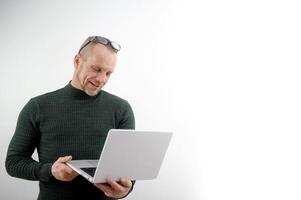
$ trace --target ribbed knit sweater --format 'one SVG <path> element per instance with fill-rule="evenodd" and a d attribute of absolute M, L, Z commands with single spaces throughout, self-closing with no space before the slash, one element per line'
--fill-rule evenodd
<path fill-rule="evenodd" d="M 78 175 L 73 181 L 67 182 L 59 181 L 52 176 L 51 169 L 52 164 L 61 156 L 72 155 L 74 160 L 81 159 L 99 159 L 100 154 L 106 138 L 107 134 L 110 129 L 134 129 L 135 125 L 134 114 L 128 102 L 103 90 L 95 96 L 89 96 L 82 91 L 74 88 L 70 83 L 63 88 L 31 99 L 24 107 L 19 115 L 15 132 L 9 145 L 6 160 L 6 167 L 7 171 L 11 176 L 31 180 L 39 180 L 40 190 L 38 200 L 69 200 L 85 199 L 94 200 L 111 199 L 104 195 L 104 193 L 82 177 Z M 39 161 L 32 160 L 32 155 L 35 149 L 37 149 Z"/>

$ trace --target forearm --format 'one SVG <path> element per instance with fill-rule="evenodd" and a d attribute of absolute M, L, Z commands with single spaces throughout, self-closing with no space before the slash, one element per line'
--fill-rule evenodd
<path fill-rule="evenodd" d="M 11 154 L 9 151 L 5 162 L 6 169 L 9 175 L 15 177 L 29 180 L 33 180 L 48 181 L 52 178 L 51 169 L 52 163 L 40 163 L 32 159 L 32 158 L 14 154 Z"/>

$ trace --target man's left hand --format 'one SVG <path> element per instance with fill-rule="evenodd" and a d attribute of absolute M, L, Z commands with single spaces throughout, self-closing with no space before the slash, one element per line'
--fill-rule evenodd
<path fill-rule="evenodd" d="M 95 186 L 104 192 L 106 196 L 114 198 L 121 198 L 127 195 L 129 192 L 132 186 L 132 183 L 130 178 L 121 178 L 119 182 L 114 181 L 112 178 L 108 178 L 107 181 L 107 183 L 96 183 Z"/>

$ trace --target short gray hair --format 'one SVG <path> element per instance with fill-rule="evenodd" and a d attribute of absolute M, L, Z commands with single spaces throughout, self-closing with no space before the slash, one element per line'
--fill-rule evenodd
<path fill-rule="evenodd" d="M 89 36 L 82 44 L 80 48 L 78 53 L 80 53 L 82 50 L 83 49 L 88 46 L 92 46 L 92 47 L 99 43 L 100 44 L 104 45 L 115 52 L 116 54 L 121 48 L 121 46 L 117 43 L 113 41 L 112 41 L 107 38 L 100 36 Z"/>

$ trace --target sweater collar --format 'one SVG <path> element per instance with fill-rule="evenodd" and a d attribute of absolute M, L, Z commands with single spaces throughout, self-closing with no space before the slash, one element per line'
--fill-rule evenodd
<path fill-rule="evenodd" d="M 94 96 L 90 96 L 88 95 L 83 91 L 79 89 L 78 89 L 71 85 L 71 81 L 65 86 L 64 90 L 65 88 L 66 93 L 72 97 L 73 98 L 82 100 L 89 99 L 95 99 L 100 95 L 101 91 L 98 94 Z"/>

